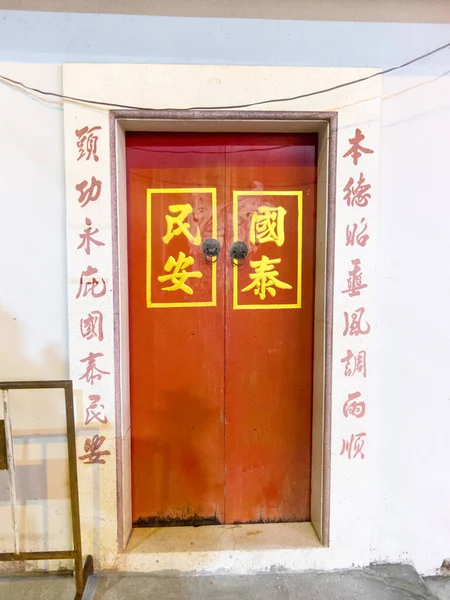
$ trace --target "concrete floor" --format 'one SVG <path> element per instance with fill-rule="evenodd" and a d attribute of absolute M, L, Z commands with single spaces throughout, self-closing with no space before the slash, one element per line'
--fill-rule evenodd
<path fill-rule="evenodd" d="M 268 573 L 249 576 L 218 575 L 212 576 L 107 573 L 95 574 L 89 580 L 82 600 L 298 600 L 450 600 L 450 578 L 427 578 L 424 582 L 412 567 L 404 565 L 382 565 L 360 570 L 320 573 Z M 41 575 L 0 576 L 0 600 L 73 600 L 75 591 L 73 577 Z"/>
<path fill-rule="evenodd" d="M 75 592 L 75 584 L 72 576 L 53 576 L 45 574 L 32 575 L 28 573 L 23 574 L 5 575 L 0 574 L 0 600 L 74 600 Z"/>
<path fill-rule="evenodd" d="M 444 577 L 433 577 L 425 578 L 425 582 L 428 587 L 435 595 L 439 600 L 450 600 L 450 576 Z"/>

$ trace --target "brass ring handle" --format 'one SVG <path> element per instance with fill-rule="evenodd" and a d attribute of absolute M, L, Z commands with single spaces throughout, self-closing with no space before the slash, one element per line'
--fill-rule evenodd
<path fill-rule="evenodd" d="M 244 242 L 240 241 L 236 241 L 231 244 L 229 251 L 230 256 L 234 266 L 241 266 L 245 263 L 248 253 L 248 247 Z"/>
<path fill-rule="evenodd" d="M 221 246 L 217 239 L 212 238 L 208 238 L 210 239 L 205 240 L 202 245 L 202 249 L 204 256 L 206 262 L 212 264 L 216 263 L 219 257 Z"/>

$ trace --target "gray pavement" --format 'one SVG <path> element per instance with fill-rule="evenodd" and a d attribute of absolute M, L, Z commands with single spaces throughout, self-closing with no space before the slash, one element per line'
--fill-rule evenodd
<path fill-rule="evenodd" d="M 212 576 L 177 575 L 109 574 L 95 575 L 90 582 L 92 586 L 85 600 L 213 600 L 307 600 L 436 600 L 436 596 L 430 592 L 424 582 L 412 567 L 405 565 L 383 565 L 360 570 L 352 570 L 339 572 L 277 573 L 269 573 L 246 576 L 220 575 Z"/>
<path fill-rule="evenodd" d="M 424 580 L 431 592 L 435 594 L 436 598 L 440 600 L 450 600 L 450 576 L 443 577 L 433 577 L 425 578 Z"/>
<path fill-rule="evenodd" d="M 359 570 L 327 572 L 269 573 L 241 576 L 223 574 L 214 576 L 208 575 L 152 574 L 96 573 L 89 580 L 82 600 L 297 600 L 450 600 L 450 577 L 422 579 L 412 567 L 407 565 L 381 565 Z M 38 575 L 0 575 L 0 600 L 73 600 L 75 590 L 73 578 L 64 576 Z"/>
<path fill-rule="evenodd" d="M 75 592 L 75 584 L 72 576 L 63 576 L 61 575 L 53 576 L 46 574 L 38 574 L 34 575 L 26 573 L 20 575 L 16 573 L 11 575 L 0 574 L 0 600 L 74 600 Z"/>

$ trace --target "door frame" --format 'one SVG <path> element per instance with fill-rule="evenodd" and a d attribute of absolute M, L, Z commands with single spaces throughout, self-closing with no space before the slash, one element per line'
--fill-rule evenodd
<path fill-rule="evenodd" d="M 131 455 L 122 435 L 123 421 L 129 419 L 130 409 L 128 329 L 127 209 L 125 135 L 129 131 L 182 132 L 297 133 L 318 132 L 316 264 L 314 334 L 313 407 L 312 436 L 311 489 L 311 522 L 322 545 L 329 546 L 330 516 L 331 403 L 332 393 L 332 352 L 336 181 L 337 137 L 338 112 L 268 111 L 123 110 L 110 112 L 111 204 L 112 216 L 114 337 L 115 385 L 116 392 L 115 407 L 117 469 L 118 542 L 120 551 L 125 548 L 131 532 Z"/>

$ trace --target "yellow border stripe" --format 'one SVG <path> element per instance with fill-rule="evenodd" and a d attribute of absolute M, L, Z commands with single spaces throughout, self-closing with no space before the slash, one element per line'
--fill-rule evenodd
<path fill-rule="evenodd" d="M 151 210 L 152 194 L 177 193 L 184 193 L 188 194 L 201 193 L 206 193 L 211 194 L 212 216 L 212 237 L 217 239 L 217 192 L 216 188 L 156 188 L 152 189 L 147 189 L 147 209 L 146 216 L 147 220 L 146 261 L 146 296 L 147 308 L 165 308 L 188 307 L 197 307 L 216 306 L 217 300 L 217 267 L 215 263 L 212 264 L 212 300 L 209 302 L 185 302 L 163 303 L 153 303 L 151 300 L 151 260 L 152 256 L 151 241 Z"/>
<path fill-rule="evenodd" d="M 303 191 L 233 191 L 233 229 L 234 241 L 238 241 L 238 201 L 240 196 L 262 196 L 266 195 L 273 196 L 296 196 L 298 199 L 298 220 L 297 224 L 298 234 L 298 257 L 297 286 L 297 304 L 255 304 L 243 305 L 238 303 L 238 267 L 233 266 L 233 307 L 235 310 L 252 309 L 284 309 L 301 308 L 302 274 L 302 212 L 303 206 L 302 202 L 303 196 Z"/>

